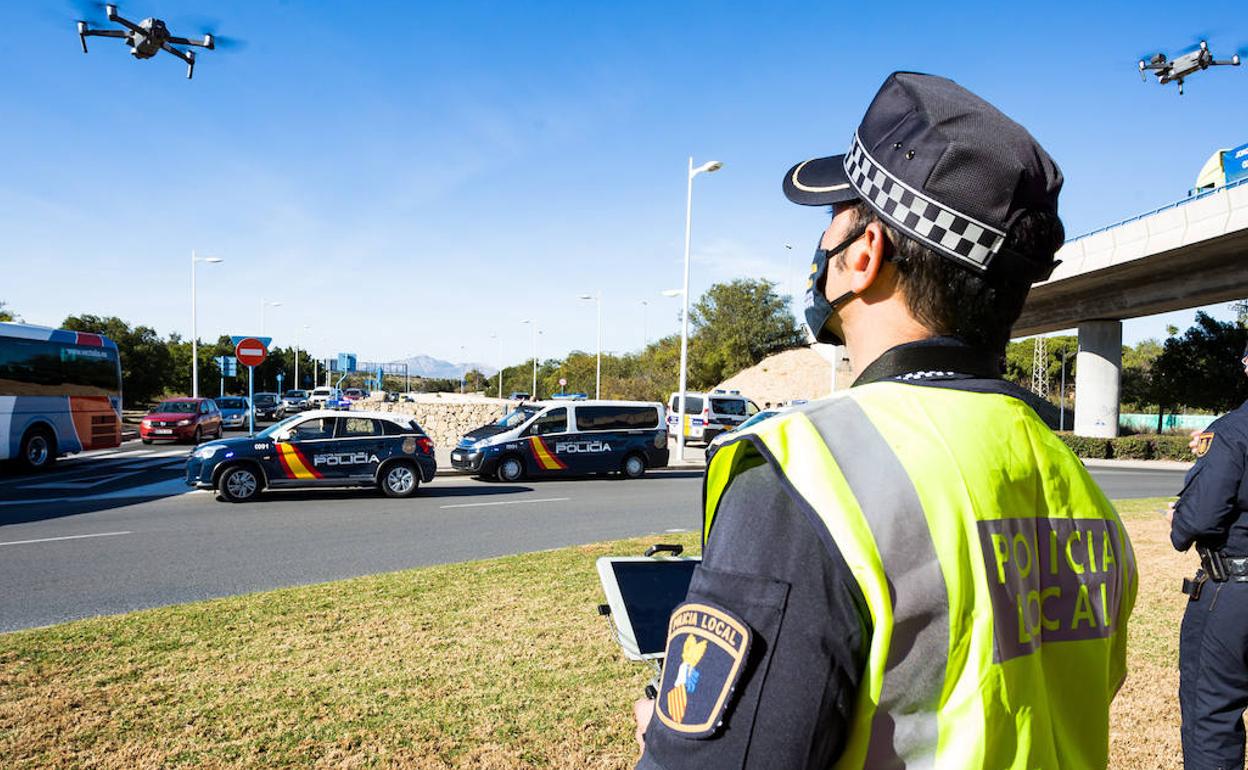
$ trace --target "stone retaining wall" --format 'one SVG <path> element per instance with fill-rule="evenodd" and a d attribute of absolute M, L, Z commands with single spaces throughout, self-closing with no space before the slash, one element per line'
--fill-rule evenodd
<path fill-rule="evenodd" d="M 369 400 L 358 402 L 358 409 L 408 414 L 413 416 L 438 448 L 453 448 L 464 434 L 473 429 L 499 419 L 517 406 L 517 402 L 513 401 L 482 397 L 462 396 L 455 394 L 429 394 L 414 402 L 391 403 Z"/>

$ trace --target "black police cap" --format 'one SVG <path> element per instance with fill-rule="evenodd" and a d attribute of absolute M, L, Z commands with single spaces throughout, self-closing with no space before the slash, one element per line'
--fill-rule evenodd
<path fill-rule="evenodd" d="M 847 154 L 804 161 L 788 171 L 782 185 L 788 199 L 801 205 L 832 205 L 858 200 L 865 201 L 887 222 L 941 254 L 979 272 L 1009 280 L 1031 282 L 1048 279 L 1056 262 L 1042 264 L 1003 248 L 1006 233 L 1024 211 L 1047 211 L 1056 216 L 1063 177 L 1058 166 L 1026 129 L 971 92 L 948 79 L 925 74 L 900 72 L 889 75 L 866 112 Z"/>

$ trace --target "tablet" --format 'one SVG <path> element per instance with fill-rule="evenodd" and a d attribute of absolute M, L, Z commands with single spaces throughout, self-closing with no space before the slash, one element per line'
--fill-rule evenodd
<path fill-rule="evenodd" d="M 697 558 L 602 557 L 597 560 L 598 571 L 620 644 L 628 658 L 635 660 L 655 659 L 664 657 L 669 619 L 674 608 L 685 600 L 694 569 L 702 560 Z"/>

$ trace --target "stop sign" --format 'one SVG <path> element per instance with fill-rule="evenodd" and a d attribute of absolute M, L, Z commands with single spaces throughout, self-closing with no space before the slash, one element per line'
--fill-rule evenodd
<path fill-rule="evenodd" d="M 239 363 L 250 367 L 258 366 L 263 363 L 267 356 L 267 348 L 263 342 L 253 337 L 249 337 L 239 341 L 236 347 L 235 354 Z"/>

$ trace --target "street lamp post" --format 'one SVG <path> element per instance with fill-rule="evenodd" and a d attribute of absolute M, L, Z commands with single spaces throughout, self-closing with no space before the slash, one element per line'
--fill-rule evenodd
<path fill-rule="evenodd" d="M 1068 358 L 1073 354 L 1068 350 L 1062 352 L 1061 359 L 1061 387 L 1059 395 L 1059 415 L 1059 430 L 1064 430 L 1065 405 L 1066 395 L 1066 366 Z"/>
<path fill-rule="evenodd" d="M 597 305 L 597 338 L 596 342 L 597 346 L 596 360 L 596 386 L 595 399 L 601 399 L 601 354 L 602 350 L 601 345 L 601 301 L 602 297 L 601 290 L 595 294 L 583 294 L 578 297 L 582 300 L 594 300 Z"/>
<path fill-rule="evenodd" d="M 459 346 L 461 362 L 460 361 L 461 372 L 460 394 L 464 394 L 466 374 L 466 366 L 464 362 L 465 350 L 464 344 Z"/>
<path fill-rule="evenodd" d="M 501 340 L 498 334 L 491 334 L 490 338 L 496 341 L 496 360 L 499 366 L 497 375 L 498 377 L 498 398 L 502 400 L 503 379 L 505 368 L 501 352 Z"/>
<path fill-rule="evenodd" d="M 687 367 L 690 253 L 692 199 L 693 178 L 700 173 L 717 171 L 724 165 L 718 161 L 709 161 L 694 169 L 692 155 L 688 162 L 687 189 L 687 203 L 684 254 L 683 280 L 682 284 L 683 298 L 681 344 L 679 388 L 680 393 L 679 404 L 678 455 L 679 460 L 684 461 L 687 379 Z"/>
<path fill-rule="evenodd" d="M 198 397 L 198 373 L 197 328 L 196 263 L 203 262 L 214 264 L 224 262 L 222 258 L 209 256 L 200 258 L 192 249 L 191 262 L 191 293 L 192 315 L 192 397 Z"/>
<path fill-rule="evenodd" d="M 640 303 L 642 307 L 643 333 L 643 351 L 648 345 L 647 310 L 648 312 L 648 301 L 643 299 Z"/>
<path fill-rule="evenodd" d="M 538 331 L 536 319 L 527 319 L 520 322 L 531 326 L 532 336 L 533 360 L 532 389 L 530 394 L 530 398 L 535 401 L 537 400 L 537 337 Z"/>
<path fill-rule="evenodd" d="M 267 301 L 262 298 L 261 301 L 261 334 L 263 335 L 265 331 L 265 327 L 266 309 L 269 307 L 280 307 L 283 303 L 279 301 Z"/>
<path fill-rule="evenodd" d="M 296 333 L 294 356 L 294 389 L 300 389 L 299 372 L 300 344 L 300 334 Z M 307 325 L 301 326 L 302 332 L 307 332 L 311 328 Z"/>

